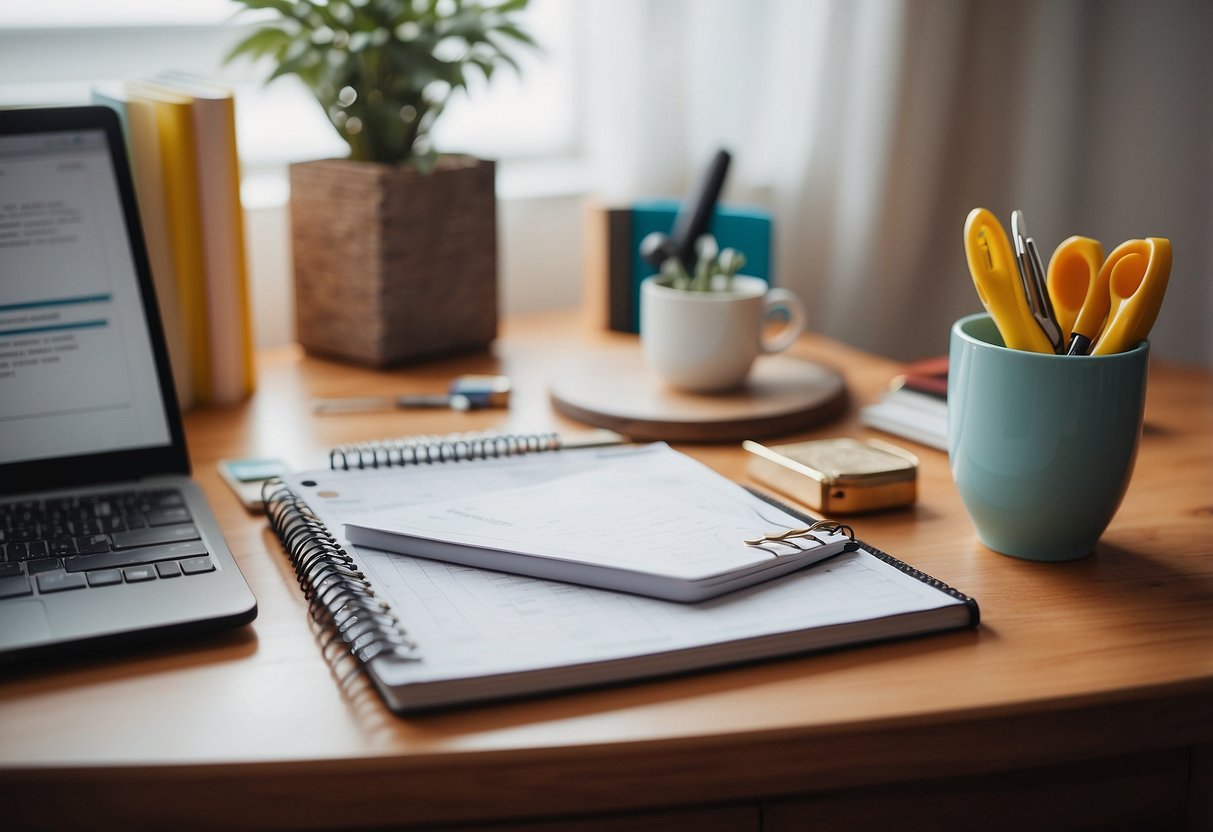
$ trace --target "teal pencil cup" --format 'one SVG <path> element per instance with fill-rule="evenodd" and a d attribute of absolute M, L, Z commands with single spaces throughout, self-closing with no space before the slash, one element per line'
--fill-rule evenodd
<path fill-rule="evenodd" d="M 981 542 L 998 553 L 1035 561 L 1069 561 L 1090 554 L 1118 508 L 1129 483 L 1142 430 L 1150 344 L 1144 341 L 1128 352 L 1105 356 L 1058 356 L 1008 349 L 989 315 L 979 314 L 960 319 L 951 327 L 948 390 L 948 451 L 953 478 Z"/>

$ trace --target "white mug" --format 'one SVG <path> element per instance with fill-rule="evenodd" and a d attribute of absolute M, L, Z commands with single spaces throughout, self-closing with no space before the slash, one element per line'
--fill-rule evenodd
<path fill-rule="evenodd" d="M 722 392 L 740 387 L 745 382 L 756 356 L 781 352 L 791 346 L 804 329 L 805 311 L 801 301 L 787 289 L 769 287 L 766 282 L 756 277 L 739 275 L 734 277 L 730 289 L 715 288 L 709 292 L 674 289 L 660 276 L 648 277 L 641 285 L 640 334 L 646 365 L 672 388 L 693 392 Z M 764 338 L 764 323 L 780 311 L 788 317 L 786 325 L 769 339 Z"/>

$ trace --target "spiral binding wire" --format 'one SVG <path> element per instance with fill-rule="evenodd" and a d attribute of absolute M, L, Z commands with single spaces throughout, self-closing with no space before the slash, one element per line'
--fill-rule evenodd
<path fill-rule="evenodd" d="M 322 653 L 335 669 L 346 656 L 352 656 L 361 668 L 378 656 L 389 654 L 397 659 L 420 660 L 418 646 L 409 637 L 387 603 L 376 596 L 370 583 L 347 552 L 341 547 L 319 518 L 298 495 L 280 480 L 272 480 L 263 485 L 262 496 L 271 528 L 279 538 L 292 563 L 312 619 L 318 626 Z"/>
<path fill-rule="evenodd" d="M 559 434 L 553 433 L 520 434 L 475 433 L 408 437 L 399 439 L 387 439 L 337 446 L 331 450 L 329 459 L 331 470 L 379 468 L 483 459 L 520 455 L 530 453 L 559 450 L 561 443 Z"/>

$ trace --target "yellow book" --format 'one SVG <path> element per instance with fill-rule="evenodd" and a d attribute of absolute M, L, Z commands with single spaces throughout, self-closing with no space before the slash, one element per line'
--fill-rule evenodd
<path fill-rule="evenodd" d="M 209 319 L 199 194 L 197 158 L 192 99 L 155 84 L 138 82 L 127 82 L 125 87 L 129 100 L 150 108 L 159 142 L 161 179 L 164 187 L 164 204 L 163 215 L 171 245 L 171 260 L 177 289 L 179 334 L 186 347 L 194 401 L 200 405 L 212 402 Z"/>
<path fill-rule="evenodd" d="M 240 174 L 236 138 L 234 97 L 230 88 L 181 73 L 163 73 L 154 82 L 192 99 L 192 107 L 209 320 L 209 349 L 211 376 L 211 401 L 216 404 L 230 404 L 246 398 L 253 391 L 253 341 L 249 301 L 243 214 L 240 196 Z"/>
<path fill-rule="evenodd" d="M 173 373 L 174 384 L 181 409 L 187 409 L 194 404 L 194 396 L 189 349 L 184 336 L 180 295 L 173 265 L 173 250 L 167 218 L 165 180 L 162 173 L 160 142 L 153 105 L 150 101 L 133 97 L 119 84 L 98 84 L 91 93 L 94 102 L 108 106 L 118 112 L 125 132 L 143 232 Z"/>

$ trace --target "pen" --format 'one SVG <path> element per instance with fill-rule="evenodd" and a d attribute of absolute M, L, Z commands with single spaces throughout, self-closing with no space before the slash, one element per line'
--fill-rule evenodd
<path fill-rule="evenodd" d="M 713 213 L 727 174 L 731 158 L 728 152 L 722 149 L 717 152 L 692 196 L 682 207 L 676 216 L 671 238 L 680 260 L 689 274 L 693 269 L 696 261 L 696 241 L 708 231 Z"/>
<path fill-rule="evenodd" d="M 1029 256 L 1029 262 L 1033 271 L 1033 284 L 1040 303 L 1043 320 L 1041 324 L 1054 347 L 1056 352 L 1062 352 L 1066 344 L 1066 337 L 1059 324 L 1047 290 L 1047 277 L 1043 262 L 1037 244 L 1033 238 L 1027 237 L 1026 244 Z"/>
<path fill-rule="evenodd" d="M 508 407 L 511 389 L 510 379 L 504 376 L 480 375 L 465 375 L 454 378 L 447 393 L 437 394 L 407 394 L 395 396 L 375 396 L 322 398 L 312 399 L 313 411 L 320 414 L 342 413 L 414 408 L 448 408 L 461 411 L 500 407 Z"/>
<path fill-rule="evenodd" d="M 1027 236 L 1023 212 L 1015 209 L 1012 213 L 1011 222 L 1017 267 L 1032 317 L 1048 339 L 1054 353 L 1060 352 L 1064 345 L 1064 337 L 1058 324 L 1047 292 L 1044 268 L 1035 241 Z"/>

